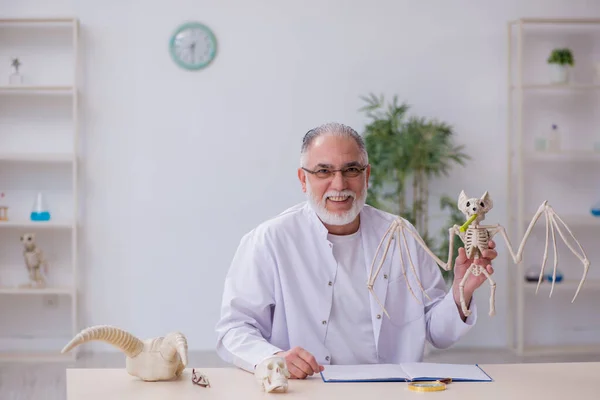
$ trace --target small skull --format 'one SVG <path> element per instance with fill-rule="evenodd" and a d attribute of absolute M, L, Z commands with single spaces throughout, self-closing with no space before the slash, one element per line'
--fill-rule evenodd
<path fill-rule="evenodd" d="M 255 371 L 255 376 L 258 382 L 266 393 L 275 391 L 282 392 L 287 392 L 288 386 L 288 379 L 291 376 L 288 370 L 286 362 L 284 358 L 277 356 L 270 356 L 265 359 L 256 366 Z"/>
<path fill-rule="evenodd" d="M 24 245 L 25 249 L 30 250 L 35 246 L 35 234 L 33 233 L 24 233 L 26 234 L 21 235 L 20 240 Z"/>
<path fill-rule="evenodd" d="M 458 201 L 458 209 L 468 218 L 475 214 L 478 216 L 477 220 L 480 221 L 484 219 L 487 212 L 491 210 L 493 206 L 493 202 L 487 191 L 479 198 L 474 197 L 470 198 L 466 195 L 464 191 L 461 191 Z"/>

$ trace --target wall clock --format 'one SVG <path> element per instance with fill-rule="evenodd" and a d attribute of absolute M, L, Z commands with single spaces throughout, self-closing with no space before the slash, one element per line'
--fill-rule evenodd
<path fill-rule="evenodd" d="M 189 22 L 178 27 L 172 35 L 169 44 L 169 51 L 174 62 L 181 67 L 188 70 L 198 70 L 206 67 L 212 62 L 216 55 L 217 46 L 215 34 L 206 25 L 196 22 Z"/>

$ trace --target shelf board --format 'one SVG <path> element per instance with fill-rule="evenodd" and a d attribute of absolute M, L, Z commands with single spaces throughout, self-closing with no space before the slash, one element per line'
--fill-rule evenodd
<path fill-rule="evenodd" d="M 559 345 L 537 346 L 525 346 L 523 350 L 523 356 L 546 356 L 570 354 L 570 355 L 593 354 L 600 354 L 600 344 L 591 344 L 589 345 Z"/>
<path fill-rule="evenodd" d="M 526 24 L 600 24 L 600 19 L 594 18 L 523 18 L 515 20 L 508 22 L 513 25 L 521 23 Z"/>
<path fill-rule="evenodd" d="M 24 353 L 12 352 L 0 352 L 0 362 L 36 362 L 34 363 L 43 362 L 70 362 L 75 361 L 77 354 L 72 351 L 66 354 L 63 354 L 59 352 L 49 352 L 28 352 Z"/>
<path fill-rule="evenodd" d="M 591 214 L 587 215 L 562 215 L 559 213 L 557 213 L 561 220 L 570 227 L 576 226 L 583 227 L 600 227 L 600 217 L 595 217 Z M 535 225 L 536 228 L 545 229 L 546 224 L 543 213 L 538 220 Z M 530 225 L 529 224 L 533 218 L 534 214 L 529 214 L 526 221 L 522 222 L 526 225 Z M 557 221 L 560 228 L 564 231 L 564 226 Z M 560 237 L 557 232 L 557 241 L 563 241 Z"/>
<path fill-rule="evenodd" d="M 0 221 L 0 228 L 24 228 L 61 229 L 70 229 L 75 226 L 70 222 L 60 221 L 38 221 L 12 221 Z"/>
<path fill-rule="evenodd" d="M 0 162 L 4 161 L 9 162 L 26 162 L 57 163 L 61 163 L 72 162 L 75 158 L 73 154 L 67 153 L 38 153 L 40 154 L 32 153 L 0 153 Z"/>
<path fill-rule="evenodd" d="M 564 281 L 554 283 L 554 289 L 553 294 L 559 291 L 573 291 L 574 294 L 581 280 L 562 280 Z M 588 279 L 585 280 L 579 295 L 585 290 L 600 290 L 600 279 Z M 545 281 L 540 284 L 540 288 L 538 292 L 538 295 L 544 294 L 545 295 L 549 294 L 552 286 L 551 282 Z M 524 287 L 527 292 L 535 293 L 537 286 L 537 282 L 525 282 Z M 550 260 L 546 265 L 545 270 L 545 275 L 552 272 L 553 268 L 553 264 Z M 583 267 L 581 269 L 583 272 Z"/>
<path fill-rule="evenodd" d="M 510 89 L 517 90 L 515 89 L 532 90 L 550 90 L 571 91 L 592 90 L 596 90 L 600 89 L 600 84 L 574 84 L 525 84 L 520 86 L 518 85 L 512 85 Z"/>
<path fill-rule="evenodd" d="M 30 288 L 8 287 L 4 287 L 0 286 L 0 294 L 21 294 L 44 295 L 50 295 L 54 294 L 59 295 L 72 295 L 74 290 L 70 287 L 57 287 L 35 288 Z"/>
<path fill-rule="evenodd" d="M 0 94 L 52 94 L 69 95 L 74 93 L 75 89 L 73 86 L 63 85 L 5 85 L 0 87 Z"/>
<path fill-rule="evenodd" d="M 590 150 L 588 151 L 570 151 L 548 152 L 532 151 L 525 155 L 526 158 L 532 161 L 549 161 L 572 162 L 600 162 L 600 152 Z"/>
<path fill-rule="evenodd" d="M 33 23 L 73 23 L 77 22 L 77 19 L 73 17 L 39 17 L 35 18 L 31 17 L 32 18 L 0 18 L 0 24 L 19 24 L 28 23 L 26 24 Z"/>

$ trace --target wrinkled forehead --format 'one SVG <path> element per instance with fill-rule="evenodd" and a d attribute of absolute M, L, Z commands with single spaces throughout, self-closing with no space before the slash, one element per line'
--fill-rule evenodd
<path fill-rule="evenodd" d="M 307 151 L 306 156 L 306 161 L 309 166 L 329 166 L 333 168 L 338 168 L 350 165 L 361 165 L 362 159 L 360 150 L 356 142 L 351 138 L 336 136 L 322 136 L 315 139 Z"/>

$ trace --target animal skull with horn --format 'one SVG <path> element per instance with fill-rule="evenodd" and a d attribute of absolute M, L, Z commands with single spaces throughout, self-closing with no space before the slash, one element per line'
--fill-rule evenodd
<path fill-rule="evenodd" d="M 175 331 L 164 336 L 141 340 L 128 332 L 113 326 L 99 325 L 84 329 L 78 334 L 63 348 L 62 353 L 67 352 L 79 345 L 94 340 L 103 341 L 116 347 L 126 355 L 126 370 L 130 375 L 138 377 L 145 381 L 169 380 L 180 376 L 187 365 L 187 353 L 188 349 L 186 337 L 181 333 Z"/>

